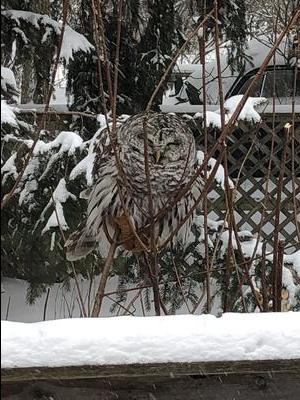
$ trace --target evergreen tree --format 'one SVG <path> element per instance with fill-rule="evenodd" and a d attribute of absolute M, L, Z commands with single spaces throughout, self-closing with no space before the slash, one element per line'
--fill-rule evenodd
<path fill-rule="evenodd" d="M 121 33 L 118 98 L 118 107 L 119 113 L 132 113 L 144 109 L 156 85 L 169 62 L 176 40 L 174 29 L 174 12 L 173 1 L 168 0 L 163 2 L 155 1 L 144 2 L 137 0 L 132 0 L 124 3 Z M 99 91 L 99 81 L 97 71 L 96 54 L 87 56 L 79 54 L 70 65 L 68 76 L 68 90 L 73 97 L 72 109 L 87 110 L 95 112 L 103 112 Z M 111 65 L 113 67 L 115 58 L 117 22 L 117 0 L 113 2 L 103 10 L 107 47 Z M 92 24 L 92 12 L 90 2 L 81 0 L 80 17 L 76 28 L 93 42 Z M 106 80 L 104 80 L 104 87 L 107 95 L 108 90 Z M 105 77 L 104 69 L 101 75 Z M 162 93 L 158 96 L 161 100 Z"/>
<path fill-rule="evenodd" d="M 48 29 L 46 24 L 41 23 L 37 25 L 33 24 L 30 19 L 23 18 L 21 14 L 10 12 L 10 10 L 31 12 L 33 17 L 37 22 L 39 19 L 39 15 L 44 15 L 51 16 L 50 0 L 28 1 L 20 1 L 14 0 L 4 2 L 4 10 L 8 11 L 2 13 L 2 48 L 3 54 L 2 59 L 2 63 L 12 65 L 15 71 L 20 71 L 21 91 L 21 99 L 22 103 L 26 103 L 30 101 L 37 103 L 43 103 L 49 90 L 50 72 L 53 56 L 55 49 L 55 43 L 53 39 L 54 32 Z M 13 59 L 10 58 L 13 53 L 14 55 Z"/>

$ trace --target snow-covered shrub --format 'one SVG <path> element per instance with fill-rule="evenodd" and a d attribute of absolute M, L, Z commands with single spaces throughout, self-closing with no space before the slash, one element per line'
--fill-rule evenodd
<path fill-rule="evenodd" d="M 66 262 L 64 252 L 64 241 L 60 229 L 68 235 L 67 230 L 74 230 L 84 216 L 85 206 L 85 201 L 80 198 L 80 192 L 87 186 L 84 177 L 77 178 L 73 172 L 72 180 L 68 178 L 71 172 L 88 153 L 89 142 L 84 142 L 78 132 L 68 131 L 61 132 L 55 137 L 51 137 L 50 133 L 42 131 L 32 156 L 16 192 L 2 212 L 2 273 L 6 276 L 22 278 L 31 282 L 32 296 L 28 296 L 32 301 L 40 292 L 41 287 L 45 290 L 45 285 L 60 281 L 67 281 L 73 274 L 72 266 Z M 27 125 L 25 130 L 21 120 L 13 119 L 9 121 L 6 117 L 5 127 L 2 131 L 2 163 L 1 167 L 2 189 L 3 197 L 10 191 L 25 161 L 26 156 L 33 143 L 32 137 L 36 135 L 33 126 Z M 98 273 L 101 261 L 92 256 L 82 263 L 76 263 L 76 268 L 86 277 L 94 268 Z"/>

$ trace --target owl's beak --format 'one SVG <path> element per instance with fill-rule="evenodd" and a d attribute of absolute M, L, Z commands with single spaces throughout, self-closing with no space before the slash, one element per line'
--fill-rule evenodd
<path fill-rule="evenodd" d="M 157 150 L 155 154 L 156 163 L 158 163 L 161 157 L 161 151 L 159 150 Z"/>

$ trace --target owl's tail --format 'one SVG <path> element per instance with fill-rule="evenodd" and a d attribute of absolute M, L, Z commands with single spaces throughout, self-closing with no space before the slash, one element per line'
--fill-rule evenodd
<path fill-rule="evenodd" d="M 85 223 L 81 224 L 77 230 L 71 234 L 65 244 L 66 252 L 66 256 L 67 260 L 71 261 L 75 261 L 80 259 L 86 256 L 94 250 L 97 244 L 97 238 L 89 232 Z"/>

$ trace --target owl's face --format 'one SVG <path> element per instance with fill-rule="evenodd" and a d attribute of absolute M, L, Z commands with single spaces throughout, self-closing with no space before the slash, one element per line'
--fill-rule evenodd
<path fill-rule="evenodd" d="M 179 135 L 172 129 L 167 128 L 163 128 L 158 131 L 154 130 L 154 131 L 148 133 L 147 138 L 149 158 L 150 163 L 154 165 L 157 164 L 161 165 L 174 162 L 177 162 L 184 158 L 185 154 L 185 149 L 188 144 L 186 141 L 186 137 Z M 144 145 L 144 138 L 143 133 L 140 138 L 142 147 Z"/>
<path fill-rule="evenodd" d="M 184 123 L 177 117 L 173 115 L 160 114 L 156 113 L 148 113 L 146 117 L 136 116 L 131 119 L 130 129 L 121 130 L 119 138 L 122 144 L 126 146 L 126 151 L 130 152 L 133 156 L 138 154 L 142 156 L 144 153 L 144 143 L 145 131 L 147 135 L 147 139 L 149 159 L 149 163 L 154 167 L 168 166 L 169 164 L 177 165 L 181 163 L 183 168 L 188 158 L 193 157 L 195 150 L 194 139 L 190 131 Z"/>

